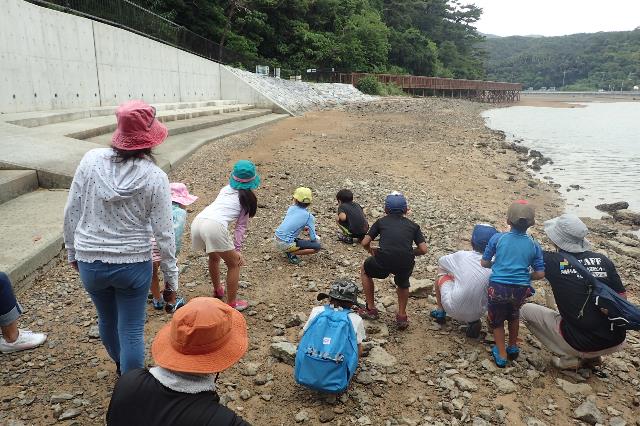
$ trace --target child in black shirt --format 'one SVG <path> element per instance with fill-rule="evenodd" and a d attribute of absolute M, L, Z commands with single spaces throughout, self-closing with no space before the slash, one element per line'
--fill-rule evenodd
<path fill-rule="evenodd" d="M 385 197 L 385 216 L 376 221 L 371 227 L 361 244 L 372 255 L 365 260 L 361 269 L 361 277 L 366 299 L 366 309 L 361 310 L 361 316 L 371 319 L 376 319 L 379 315 L 374 303 L 374 285 L 373 278 L 383 279 L 393 273 L 398 299 L 398 312 L 396 316 L 396 323 L 399 329 L 406 329 L 408 325 L 408 319 L 406 309 L 409 293 L 409 279 L 413 271 L 415 256 L 426 254 L 427 248 L 425 240 L 419 226 L 405 216 L 408 210 L 407 201 L 402 194 L 395 192 Z M 380 234 L 379 248 L 372 248 L 370 244 Z M 412 247 L 414 242 L 418 248 Z"/>
<path fill-rule="evenodd" d="M 338 203 L 338 210 L 337 221 L 340 232 L 338 232 L 338 240 L 351 245 L 356 238 L 359 242 L 363 239 L 369 228 L 368 222 L 361 206 L 357 203 L 353 201 L 353 192 L 347 189 L 342 189 L 336 194 L 336 199 Z"/>

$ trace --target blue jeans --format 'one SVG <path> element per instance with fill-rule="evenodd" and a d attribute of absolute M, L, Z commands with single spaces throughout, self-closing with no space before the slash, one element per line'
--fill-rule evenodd
<path fill-rule="evenodd" d="M 17 301 L 13 292 L 12 285 L 6 273 L 0 272 L 0 326 L 4 327 L 8 326 L 17 320 L 22 312 L 22 308 Z"/>
<path fill-rule="evenodd" d="M 81 279 L 97 310 L 99 330 L 101 339 L 109 355 L 120 367 L 122 374 L 130 370 L 144 367 L 144 327 L 146 315 L 146 303 L 152 275 L 152 261 L 124 264 L 110 264 L 99 261 L 88 263 L 78 261 L 78 267 Z"/>

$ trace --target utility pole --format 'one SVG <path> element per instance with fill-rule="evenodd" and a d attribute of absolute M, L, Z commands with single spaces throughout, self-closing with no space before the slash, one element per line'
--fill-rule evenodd
<path fill-rule="evenodd" d="M 565 69 L 563 72 L 562 88 L 563 87 L 565 86 L 565 76 L 567 72 Z"/>

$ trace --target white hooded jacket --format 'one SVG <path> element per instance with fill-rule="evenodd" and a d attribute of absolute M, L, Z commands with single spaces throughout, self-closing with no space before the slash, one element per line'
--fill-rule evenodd
<path fill-rule="evenodd" d="M 86 153 L 75 172 L 64 214 L 64 239 L 69 261 L 93 262 L 98 260 L 107 263 L 135 263 L 151 260 L 151 238 L 155 237 L 161 256 L 161 269 L 164 274 L 165 284 L 177 289 L 178 275 L 175 254 L 175 241 L 172 221 L 171 194 L 167 175 L 149 159 L 138 159 L 125 162 L 114 162 L 114 151 L 110 148 L 98 148 Z"/>

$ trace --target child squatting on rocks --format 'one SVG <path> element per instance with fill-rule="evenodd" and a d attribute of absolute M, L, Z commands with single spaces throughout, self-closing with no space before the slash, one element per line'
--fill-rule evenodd
<path fill-rule="evenodd" d="M 363 239 L 369 229 L 369 225 L 363 210 L 359 204 L 353 201 L 353 193 L 348 189 L 342 189 L 337 193 L 336 198 L 338 205 L 338 212 L 336 220 L 339 228 L 338 236 L 338 240 L 351 245 L 356 239 L 359 243 Z"/>
<path fill-rule="evenodd" d="M 366 302 L 366 308 L 361 311 L 362 316 L 369 319 L 377 319 L 379 314 L 374 302 L 374 285 L 373 278 L 384 279 L 393 273 L 398 299 L 398 311 L 396 315 L 396 324 L 399 329 L 405 329 L 409 326 L 406 310 L 409 294 L 409 279 L 412 274 L 415 262 L 415 256 L 427 254 L 427 246 L 419 225 L 407 218 L 408 207 L 406 198 L 398 192 L 393 192 L 385 198 L 385 216 L 377 220 L 371 227 L 361 243 L 364 248 L 372 255 L 364 261 L 361 270 L 361 276 Z M 371 247 L 371 242 L 380 235 L 379 248 Z M 413 242 L 418 246 L 414 249 Z"/>
<path fill-rule="evenodd" d="M 177 288 L 166 287 L 161 296 L 158 272 L 161 260 L 160 253 L 156 243 L 155 238 L 152 238 L 152 252 L 153 268 L 151 286 L 152 302 L 154 309 L 159 310 L 165 308 L 168 313 L 173 312 L 185 304 L 184 297 L 177 298 Z M 196 201 L 198 197 L 190 194 L 185 184 L 181 183 L 171 183 L 172 219 L 175 237 L 176 251 L 176 258 L 180 252 L 182 237 L 183 236 L 187 215 L 186 207 Z"/>
<path fill-rule="evenodd" d="M 299 255 L 308 255 L 317 253 L 322 248 L 315 230 L 315 217 L 307 210 L 312 201 L 312 193 L 311 189 L 304 187 L 298 187 L 294 192 L 291 206 L 288 209 L 283 221 L 275 231 L 274 240 L 276 247 L 285 253 L 290 263 L 295 264 L 300 263 Z M 310 240 L 299 238 L 300 233 L 306 228 L 308 229 Z"/>
<path fill-rule="evenodd" d="M 317 300 L 329 299 L 328 303 L 334 310 L 353 309 L 358 307 L 357 296 L 359 290 L 354 282 L 345 278 L 339 278 L 333 282 L 328 293 L 318 293 Z M 366 334 L 363 320 L 356 312 L 352 311 L 348 315 L 350 321 L 356 334 L 356 338 L 358 346 L 358 354 L 362 357 L 362 343 L 366 337 Z M 303 328 L 305 332 L 313 319 L 324 311 L 326 305 L 314 307 L 310 313 L 308 319 Z"/>
<path fill-rule="evenodd" d="M 534 291 L 531 285 L 531 280 L 539 280 L 544 278 L 544 264 L 542 251 L 540 245 L 527 233 L 527 229 L 535 223 L 535 208 L 525 200 L 519 200 L 512 203 L 507 212 L 507 222 L 512 229 L 508 232 L 495 234 L 489 241 L 481 261 L 483 267 L 492 269 L 488 291 L 488 319 L 489 325 L 493 330 L 495 345 L 492 349 L 492 354 L 497 367 L 504 368 L 508 360 L 517 360 L 520 350 L 517 344 L 519 328 L 520 309 L 526 299 L 532 295 Z M 508 321 L 509 335 L 509 344 L 505 349 L 505 334 L 504 321 Z M 534 272 L 529 272 L 531 266 Z"/>
<path fill-rule="evenodd" d="M 438 261 L 437 279 L 434 286 L 437 304 L 437 308 L 429 314 L 440 324 L 445 324 L 447 315 L 454 319 L 467 323 L 466 336 L 472 338 L 478 338 L 481 330 L 481 319 L 487 311 L 487 288 L 491 274 L 490 270 L 480 265 L 480 260 L 489 241 L 498 231 L 492 226 L 485 224 L 476 224 L 473 229 L 471 237 L 471 250 L 461 250 L 441 257 Z"/>

